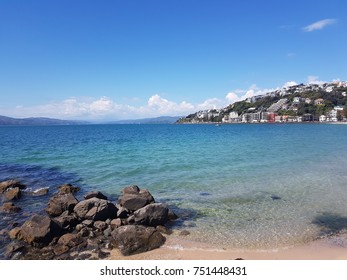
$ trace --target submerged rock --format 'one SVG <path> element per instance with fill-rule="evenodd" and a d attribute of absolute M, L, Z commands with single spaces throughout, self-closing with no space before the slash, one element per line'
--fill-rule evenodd
<path fill-rule="evenodd" d="M 65 184 L 63 185 L 58 187 L 59 191 L 59 194 L 63 194 L 74 193 L 78 192 L 81 189 L 78 187 L 74 186 L 70 184 Z"/>
<path fill-rule="evenodd" d="M 271 195 L 271 199 L 274 200 L 281 200 L 281 197 L 276 195 Z"/>
<path fill-rule="evenodd" d="M 26 186 L 19 181 L 17 180 L 6 180 L 8 181 L 4 181 L 0 182 L 0 194 L 4 193 L 7 189 L 12 188 L 17 188 L 21 189 L 21 190 L 26 188 Z"/>
<path fill-rule="evenodd" d="M 190 235 L 190 232 L 187 230 L 182 230 L 179 235 L 182 236 L 186 236 Z"/>
<path fill-rule="evenodd" d="M 21 209 L 21 208 L 14 205 L 14 203 L 10 202 L 5 202 L 0 208 L 0 212 L 12 213 L 16 213 L 22 210 Z"/>
<path fill-rule="evenodd" d="M 33 196 L 43 196 L 48 194 L 49 193 L 49 189 L 47 186 L 46 188 L 42 188 L 38 189 L 35 190 L 30 192 L 25 192 L 28 193 Z"/>
<path fill-rule="evenodd" d="M 8 188 L 3 194 L 4 197 L 6 201 L 17 200 L 21 197 L 21 191 L 19 187 L 15 187 L 13 188 Z"/>

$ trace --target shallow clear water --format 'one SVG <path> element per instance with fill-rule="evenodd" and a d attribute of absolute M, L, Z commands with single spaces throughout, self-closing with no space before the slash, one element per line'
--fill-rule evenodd
<path fill-rule="evenodd" d="M 225 125 L 218 127 L 211 125 L 103 125 L 32 127 L 0 127 L 0 180 L 16 178 L 21 180 L 33 189 L 48 186 L 53 194 L 61 183 L 71 183 L 82 187 L 81 195 L 90 190 L 100 189 L 112 199 L 116 199 L 123 187 L 132 184 L 149 189 L 157 201 L 165 202 L 177 209 L 183 218 L 175 227 L 189 229 L 191 239 L 216 243 L 229 247 L 272 248 L 291 245 L 311 240 L 321 235 L 331 233 L 347 227 L 347 125 L 326 125 L 308 124 L 286 125 Z M 41 211 L 45 208 L 48 197 L 34 198 L 26 196 L 18 203 L 26 212 Z M 2 214 L 0 224 L 0 230 L 8 225 L 10 217 Z"/>

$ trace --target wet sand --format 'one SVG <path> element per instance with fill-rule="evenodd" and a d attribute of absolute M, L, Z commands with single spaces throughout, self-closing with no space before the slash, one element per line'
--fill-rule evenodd
<path fill-rule="evenodd" d="M 272 250 L 244 250 L 224 248 L 220 248 L 207 244 L 190 241 L 184 237 L 172 235 L 167 237 L 166 243 L 160 248 L 147 252 L 130 256 L 122 256 L 118 250 L 113 250 L 109 259 L 138 260 L 233 260 L 239 258 L 247 260 L 347 260 L 347 232 L 317 240 L 310 243 L 289 248 L 284 248 Z"/>

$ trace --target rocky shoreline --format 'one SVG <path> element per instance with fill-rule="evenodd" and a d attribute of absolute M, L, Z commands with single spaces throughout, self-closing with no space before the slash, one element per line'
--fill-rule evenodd
<path fill-rule="evenodd" d="M 58 192 L 51 196 L 45 209 L 45 214 L 35 214 L 31 216 L 21 225 L 13 223 L 10 229 L 2 229 L 0 235 L 8 235 L 11 240 L 5 250 L 5 259 L 63 260 L 76 259 L 103 259 L 108 257 L 112 249 L 118 249 L 124 257 L 158 248 L 166 242 L 166 236 L 172 231 L 164 225 L 177 219 L 177 215 L 163 203 L 157 203 L 149 191 L 135 186 L 129 186 L 124 188 L 116 203 L 111 202 L 105 195 L 98 191 L 89 192 L 85 195 L 83 200 L 78 201 L 75 195 L 80 188 L 66 183 L 58 188 Z M 20 215 L 22 210 L 13 203 L 21 198 L 22 192 L 27 186 L 16 180 L 0 181 L 0 196 L 4 202 L 0 208 L 0 213 L 16 213 Z M 48 195 L 48 189 L 41 189 L 31 195 Z"/>

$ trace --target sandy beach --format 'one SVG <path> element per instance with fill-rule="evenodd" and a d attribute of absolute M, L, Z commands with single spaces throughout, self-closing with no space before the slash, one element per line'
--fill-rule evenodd
<path fill-rule="evenodd" d="M 190 241 L 183 237 L 175 235 L 167 236 L 167 241 L 163 246 L 155 250 L 130 256 L 122 256 L 118 250 L 113 250 L 109 259 L 138 260 L 231 260 L 239 258 L 247 260 L 347 260 L 347 232 L 316 240 L 308 244 L 285 248 L 270 250 L 248 250 L 232 249 L 213 246 L 208 244 Z"/>

